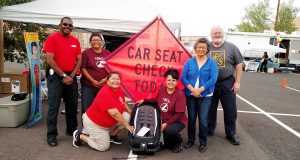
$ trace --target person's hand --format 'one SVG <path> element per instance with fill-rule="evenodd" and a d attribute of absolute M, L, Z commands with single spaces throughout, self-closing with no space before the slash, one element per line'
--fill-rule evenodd
<path fill-rule="evenodd" d="M 132 134 L 134 132 L 135 128 L 132 126 L 128 125 L 127 127 L 126 125 L 126 129 Z"/>
<path fill-rule="evenodd" d="M 105 78 L 104 78 L 99 81 L 99 85 L 102 86 L 106 83 L 107 79 Z"/>
<path fill-rule="evenodd" d="M 167 123 L 163 123 L 161 126 L 161 132 L 162 132 L 166 129 L 167 125 Z"/>
<path fill-rule="evenodd" d="M 202 90 L 199 88 L 195 88 L 192 93 L 193 96 L 198 98 L 201 97 Z"/>
<path fill-rule="evenodd" d="M 145 101 L 142 99 L 138 101 L 134 104 L 137 104 L 138 107 L 140 105 Z"/>
<path fill-rule="evenodd" d="M 98 81 L 94 80 L 93 79 L 92 84 L 93 86 L 97 88 L 100 88 L 100 85 Z"/>
<path fill-rule="evenodd" d="M 240 87 L 240 83 L 235 81 L 235 82 L 231 90 L 233 90 L 233 91 L 236 95 L 239 91 Z"/>
<path fill-rule="evenodd" d="M 63 83 L 63 84 L 67 85 L 71 85 L 73 81 L 73 78 L 69 76 L 65 76 L 67 77 L 64 77 L 62 81 Z"/>

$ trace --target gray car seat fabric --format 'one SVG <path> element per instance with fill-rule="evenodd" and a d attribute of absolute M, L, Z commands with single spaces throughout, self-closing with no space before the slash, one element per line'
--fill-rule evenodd
<path fill-rule="evenodd" d="M 150 129 L 150 131 L 143 137 L 154 137 L 156 134 L 157 124 L 158 126 L 157 118 L 157 114 L 154 108 L 150 106 L 146 105 L 145 105 L 138 107 L 137 112 L 137 114 L 135 115 L 134 124 L 135 130 L 134 135 L 140 131 L 142 129 L 140 128 L 146 127 Z"/>

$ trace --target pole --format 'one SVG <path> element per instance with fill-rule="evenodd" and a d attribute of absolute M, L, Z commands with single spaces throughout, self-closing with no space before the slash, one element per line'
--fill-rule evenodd
<path fill-rule="evenodd" d="M 4 72 L 4 38 L 3 29 L 4 23 L 2 19 L 0 19 L 0 74 L 3 74 Z"/>
<path fill-rule="evenodd" d="M 278 0 L 277 11 L 276 12 L 276 16 L 274 28 L 275 32 L 279 31 L 278 30 L 278 20 L 279 10 L 280 4 L 280 0 Z"/>

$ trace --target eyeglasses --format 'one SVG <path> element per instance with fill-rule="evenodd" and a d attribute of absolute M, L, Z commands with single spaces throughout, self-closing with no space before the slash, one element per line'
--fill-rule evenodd
<path fill-rule="evenodd" d="M 98 39 L 94 39 L 90 41 L 94 42 L 100 42 L 102 40 Z"/>
<path fill-rule="evenodd" d="M 196 47 L 196 49 L 207 50 L 207 47 Z"/>
<path fill-rule="evenodd" d="M 63 23 L 62 25 L 67 27 L 67 26 L 71 28 L 73 27 L 73 24 Z"/>

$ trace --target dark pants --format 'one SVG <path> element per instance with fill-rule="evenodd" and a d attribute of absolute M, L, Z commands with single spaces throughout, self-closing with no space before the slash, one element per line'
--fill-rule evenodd
<path fill-rule="evenodd" d="M 98 88 L 94 88 L 81 86 L 81 94 L 82 110 L 82 114 L 84 114 L 89 107 L 91 105 L 95 98 L 99 90 Z"/>
<path fill-rule="evenodd" d="M 166 148 L 173 148 L 176 144 L 181 143 L 183 142 L 181 141 L 183 141 L 181 136 L 180 133 L 184 128 L 185 127 L 184 124 L 178 121 L 176 122 L 175 122 L 167 126 L 167 127 L 163 133 L 164 137 L 164 144 Z"/>
<path fill-rule="evenodd" d="M 267 72 L 267 62 L 262 62 L 260 69 L 260 71 L 261 73 L 264 69 L 264 72 Z"/>
<path fill-rule="evenodd" d="M 224 116 L 225 134 L 228 136 L 232 136 L 236 134 L 236 125 L 237 113 L 236 100 L 236 96 L 231 88 L 232 88 L 235 81 L 235 78 L 232 76 L 229 80 L 220 81 L 216 83 L 214 92 L 209 112 L 208 119 L 208 131 L 213 133 L 216 127 L 217 113 L 218 104 L 220 99 L 220 101 L 222 105 Z"/>
<path fill-rule="evenodd" d="M 188 119 L 188 141 L 194 143 L 195 139 L 196 131 L 196 120 L 198 115 L 199 132 L 199 136 L 198 134 L 200 144 L 202 145 L 206 145 L 207 143 L 207 136 L 208 132 L 207 125 L 208 125 L 207 120 L 208 113 L 210 106 L 212 97 L 205 97 L 197 98 L 193 96 L 186 96 L 187 101 Z"/>
<path fill-rule="evenodd" d="M 77 121 L 77 117 L 78 95 L 78 85 L 76 80 L 73 80 L 73 83 L 70 85 L 64 85 L 62 82 L 62 78 L 56 74 L 52 75 L 49 75 L 47 80 L 48 92 L 48 104 L 47 125 L 47 137 L 55 137 L 58 135 L 57 126 L 57 117 L 59 110 L 59 109 L 62 97 L 65 103 L 66 119 L 66 133 L 71 134 L 76 130 L 78 124 Z"/>

